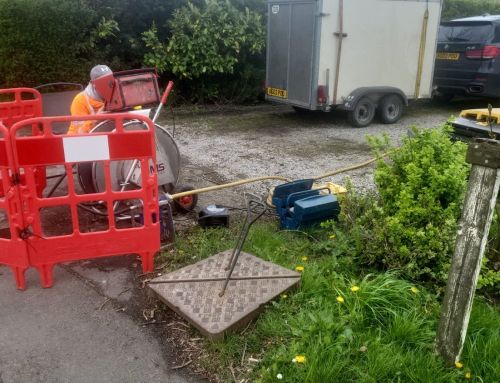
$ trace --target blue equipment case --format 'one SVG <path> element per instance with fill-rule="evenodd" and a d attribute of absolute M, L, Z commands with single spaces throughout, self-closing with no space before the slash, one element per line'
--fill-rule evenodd
<path fill-rule="evenodd" d="M 330 219 L 337 219 L 340 212 L 340 206 L 336 197 L 331 194 L 324 195 L 320 193 L 320 189 L 311 189 L 313 183 L 313 179 L 308 179 L 290 182 L 276 187 L 272 197 L 272 201 L 276 208 L 277 213 L 280 219 L 280 224 L 283 229 L 297 229 L 300 227 L 304 227 Z"/>

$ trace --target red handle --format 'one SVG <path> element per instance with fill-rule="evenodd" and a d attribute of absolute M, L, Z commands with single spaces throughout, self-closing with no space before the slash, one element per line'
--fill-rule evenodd
<path fill-rule="evenodd" d="M 161 103 L 162 105 L 166 103 L 168 97 L 174 85 L 174 83 L 173 81 L 169 81 L 166 88 L 164 93 L 161 99 Z"/>

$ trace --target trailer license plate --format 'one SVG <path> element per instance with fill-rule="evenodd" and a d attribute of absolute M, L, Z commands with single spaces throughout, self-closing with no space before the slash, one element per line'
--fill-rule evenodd
<path fill-rule="evenodd" d="M 459 53 L 441 52 L 437 52 L 436 57 L 436 59 L 443 60 L 458 60 L 460 55 Z"/>
<path fill-rule="evenodd" d="M 269 87 L 267 89 L 267 94 L 271 96 L 282 98 L 286 99 L 288 97 L 287 92 L 288 91 L 280 89 Z"/>

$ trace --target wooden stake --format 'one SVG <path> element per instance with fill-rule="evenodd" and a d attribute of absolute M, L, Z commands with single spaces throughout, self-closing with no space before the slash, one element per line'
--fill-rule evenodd
<path fill-rule="evenodd" d="M 447 365 L 451 366 L 459 360 L 466 336 L 474 296 L 496 201 L 500 183 L 500 142 L 493 140 L 486 140 L 482 139 L 470 144 L 466 159 L 472 166 L 461 219 L 459 226 L 455 248 L 446 288 L 437 336 L 437 349 Z"/>

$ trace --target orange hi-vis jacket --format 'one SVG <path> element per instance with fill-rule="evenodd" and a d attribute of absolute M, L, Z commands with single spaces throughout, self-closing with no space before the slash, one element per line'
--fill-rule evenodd
<path fill-rule="evenodd" d="M 70 111 L 72 116 L 83 116 L 94 115 L 99 113 L 103 110 L 104 106 L 104 102 L 99 101 L 94 99 L 90 97 L 83 91 L 74 97 L 71 107 Z M 67 133 L 70 135 L 78 134 L 89 133 L 91 129 L 95 126 L 95 121 L 90 120 L 88 121 L 73 121 L 70 126 Z"/>

